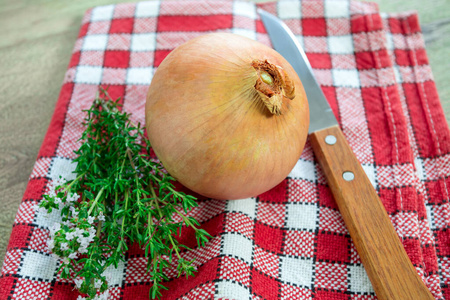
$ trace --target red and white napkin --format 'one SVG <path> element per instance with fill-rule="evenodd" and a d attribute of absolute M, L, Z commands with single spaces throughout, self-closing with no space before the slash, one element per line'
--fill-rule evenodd
<path fill-rule="evenodd" d="M 46 217 L 34 209 L 52 180 L 61 176 L 71 179 L 73 151 L 79 147 L 78 139 L 82 131 L 83 110 L 90 106 L 100 85 L 107 88 L 113 98 L 122 97 L 125 110 L 133 114 L 134 119 L 143 123 L 146 92 L 155 69 L 172 49 L 195 36 L 215 31 L 232 32 L 271 44 L 255 8 L 260 7 L 284 20 L 304 47 L 319 82 L 352 148 L 378 193 L 414 266 L 436 299 L 450 299 L 450 134 L 431 73 L 417 16 L 414 12 L 395 14 L 380 14 L 375 3 L 340 0 L 289 0 L 259 4 L 239 1 L 171 0 L 101 6 L 88 10 L 84 16 L 51 123 L 42 145 L 16 218 L 0 277 L 0 299 L 75 299 L 79 296 L 71 280 L 62 279 L 57 272 L 59 264 L 50 254 L 46 246 L 50 225 L 59 219 L 57 215 Z M 192 214 L 213 237 L 205 247 L 182 253 L 183 257 L 196 258 L 197 274 L 193 279 L 176 278 L 176 269 L 167 270 L 169 280 L 162 299 L 377 299 L 308 142 L 300 160 L 287 178 L 272 190 L 256 197 L 235 201 L 201 200 Z M 132 246 L 123 264 L 107 271 L 112 276 L 110 299 L 147 299 L 151 282 L 147 273 L 143 250 Z M 188 240 L 193 237 L 185 235 L 181 239 Z"/>

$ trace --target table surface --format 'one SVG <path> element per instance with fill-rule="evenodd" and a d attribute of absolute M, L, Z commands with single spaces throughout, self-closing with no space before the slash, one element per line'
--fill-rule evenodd
<path fill-rule="evenodd" d="M 62 82 L 80 26 L 82 16 L 88 7 L 121 2 L 137 2 L 124 0 L 79 0 L 75 1 L 65 0 L 0 0 L 0 71 L 0 198 L 0 265 L 2 264 L 14 220 L 40 147 L 49 124 Z M 431 66 L 448 123 L 450 123 L 450 73 L 450 0 L 432 0 L 428 1 L 416 0 L 376 0 L 382 12 L 398 12 L 410 10 L 418 11 Z"/>

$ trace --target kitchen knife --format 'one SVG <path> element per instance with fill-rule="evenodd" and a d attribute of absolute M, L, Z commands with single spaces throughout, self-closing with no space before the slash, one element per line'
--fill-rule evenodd
<path fill-rule="evenodd" d="M 286 24 L 274 16 L 263 10 L 259 9 L 259 13 L 275 50 L 281 54 L 292 66 L 299 76 L 305 89 L 309 104 L 310 112 L 310 121 L 309 134 L 312 147 L 316 157 L 327 179 L 329 186 L 370 280 L 378 299 L 410 300 L 415 299 L 435 299 L 432 295 L 419 276 L 408 257 L 381 201 L 371 183 L 346 140 L 330 107 L 320 87 L 315 79 L 309 62 L 303 50 L 295 37 Z"/>

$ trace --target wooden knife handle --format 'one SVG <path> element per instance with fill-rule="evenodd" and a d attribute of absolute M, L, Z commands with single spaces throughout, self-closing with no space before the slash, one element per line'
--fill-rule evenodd
<path fill-rule="evenodd" d="M 417 273 L 407 255 L 382 203 L 360 164 L 352 151 L 339 127 L 335 126 L 310 134 L 311 142 L 315 155 L 325 174 L 330 188 L 363 264 L 379 300 L 390 300 L 435 299 Z"/>

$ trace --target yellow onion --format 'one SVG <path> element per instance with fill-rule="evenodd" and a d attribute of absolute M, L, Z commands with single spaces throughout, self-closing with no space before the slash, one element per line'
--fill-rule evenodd
<path fill-rule="evenodd" d="M 167 56 L 155 73 L 148 91 L 146 106 L 146 129 L 153 149 L 168 172 L 184 186 L 204 196 L 219 199 L 240 199 L 258 195 L 276 186 L 289 174 L 303 151 L 309 124 L 309 112 L 306 96 L 301 82 L 293 68 L 279 53 L 260 43 L 238 35 L 227 33 L 212 33 L 195 38 L 178 47 Z"/>

